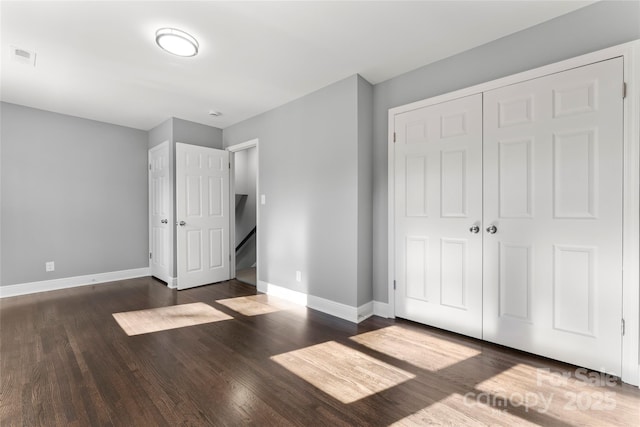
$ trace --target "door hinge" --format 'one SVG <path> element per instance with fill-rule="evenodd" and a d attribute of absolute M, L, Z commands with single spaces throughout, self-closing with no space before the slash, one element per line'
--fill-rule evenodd
<path fill-rule="evenodd" d="M 396 290 L 396 280 L 394 280 L 393 283 L 393 289 Z"/>
<path fill-rule="evenodd" d="M 627 86 L 626 82 L 623 82 L 623 95 L 622 97 L 623 99 L 626 98 L 627 92 Z"/>
<path fill-rule="evenodd" d="M 149 255 L 149 259 L 152 259 L 152 254 L 150 251 Z"/>
<path fill-rule="evenodd" d="M 621 319 L 621 332 L 624 337 L 625 334 L 625 320 L 623 319 Z"/>
<path fill-rule="evenodd" d="M 396 140 L 396 134 L 394 131 L 393 136 L 393 141 L 395 144 Z"/>
<path fill-rule="evenodd" d="M 149 169 L 151 172 L 152 168 L 152 166 L 150 163 L 149 165 Z"/>
<path fill-rule="evenodd" d="M 229 161 L 228 166 L 229 164 L 229 169 L 231 169 L 231 164 Z"/>

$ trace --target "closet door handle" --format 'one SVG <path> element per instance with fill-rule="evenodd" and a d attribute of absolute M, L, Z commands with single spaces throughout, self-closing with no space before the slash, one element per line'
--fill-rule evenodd
<path fill-rule="evenodd" d="M 469 228 L 469 231 L 474 234 L 475 234 L 479 233 L 480 229 L 481 228 L 477 225 L 473 225 L 473 226 Z"/>
<path fill-rule="evenodd" d="M 485 230 L 490 234 L 495 234 L 497 231 L 497 227 L 495 225 L 491 225 Z"/>
<path fill-rule="evenodd" d="M 180 226 L 185 226 L 186 224 L 186 222 L 185 221 L 181 221 L 177 224 Z"/>

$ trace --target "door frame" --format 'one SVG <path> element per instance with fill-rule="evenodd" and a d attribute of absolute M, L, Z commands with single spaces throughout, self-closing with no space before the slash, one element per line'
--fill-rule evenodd
<path fill-rule="evenodd" d="M 260 267 L 260 258 L 259 254 L 260 248 L 260 228 L 259 224 L 260 214 L 260 183 L 259 176 L 260 166 L 259 143 L 259 139 L 257 138 L 230 146 L 225 149 L 230 152 L 230 202 L 230 252 L 231 256 L 230 271 L 232 279 L 236 277 L 235 230 L 235 153 L 255 147 L 257 159 L 256 170 L 256 263 L 256 287 L 258 282 Z"/>
<path fill-rule="evenodd" d="M 388 316 L 395 318 L 395 297 L 394 292 L 395 270 L 395 175 L 394 136 L 395 116 L 401 113 L 514 84 L 621 56 L 624 63 L 623 75 L 626 86 L 626 96 L 623 100 L 623 150 L 624 154 L 623 199 L 623 278 L 622 290 L 623 296 L 622 306 L 625 332 L 622 338 L 622 366 L 621 379 L 625 382 L 636 386 L 640 384 L 640 354 L 639 350 L 640 330 L 640 158 L 640 39 L 630 42 L 484 83 L 390 109 L 388 114 L 388 253 Z"/>
<path fill-rule="evenodd" d="M 172 162 L 170 142 L 168 139 L 159 144 L 148 149 L 148 156 L 147 163 L 150 167 L 152 153 L 165 148 L 167 153 L 168 187 L 169 206 L 168 213 L 169 237 L 169 242 L 167 250 L 167 277 L 158 277 L 167 283 L 168 288 L 176 289 L 176 278 L 173 277 L 174 267 L 174 236 L 175 232 L 174 221 L 174 207 L 173 182 L 174 176 Z M 151 209 L 152 195 L 151 181 L 150 178 L 151 171 L 148 166 L 148 222 L 149 244 L 149 253 L 152 253 L 152 223 L 151 219 L 152 213 Z M 148 268 L 151 270 L 151 261 Z"/>

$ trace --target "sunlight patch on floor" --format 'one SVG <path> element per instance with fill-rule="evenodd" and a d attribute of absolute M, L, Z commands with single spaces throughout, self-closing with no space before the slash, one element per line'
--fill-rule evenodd
<path fill-rule="evenodd" d="M 534 366 L 519 363 L 479 383 L 476 387 L 478 390 L 490 392 L 501 390 L 505 385 L 509 385 L 509 388 L 514 391 L 520 391 L 535 390 L 537 381 L 544 382 L 555 381 L 555 377 L 545 371 L 541 370 L 540 378 L 538 380 L 536 374 L 537 370 Z"/>
<path fill-rule="evenodd" d="M 257 294 L 259 295 L 254 295 L 218 300 L 216 302 L 246 316 L 253 316 L 271 313 L 294 308 L 296 306 L 279 298 L 263 294 Z"/>
<path fill-rule="evenodd" d="M 395 325 L 351 337 L 350 339 L 364 346 L 406 362 L 423 369 L 433 371 L 440 370 L 480 354 L 480 351 L 467 346 L 455 343 L 451 341 L 436 337 L 427 333 Z"/>
<path fill-rule="evenodd" d="M 276 362 L 288 370 L 319 389 L 343 403 L 348 404 L 388 389 L 416 377 L 414 375 L 336 342 L 332 341 L 270 357 Z"/>
<path fill-rule="evenodd" d="M 552 372 L 547 368 L 525 364 L 518 364 L 476 385 L 477 395 L 483 395 L 483 399 L 506 402 L 508 412 L 511 406 L 519 406 L 530 412 L 534 411 L 544 415 L 552 420 L 570 419 L 578 425 L 593 425 L 624 424 L 621 408 L 630 403 L 634 406 L 634 401 L 628 401 L 614 377 L 583 368 L 567 366 L 567 371 Z M 636 415 L 640 421 L 640 408 L 636 404 Z"/>
<path fill-rule="evenodd" d="M 234 318 L 202 302 L 185 304 L 127 312 L 113 313 L 114 318 L 127 335 L 131 336 L 167 330 L 196 325 L 232 319 Z"/>
<path fill-rule="evenodd" d="M 485 426 L 488 424 L 493 425 L 516 426 L 535 426 L 536 424 L 527 421 L 515 415 L 505 411 L 480 404 L 476 405 L 473 401 L 469 400 L 458 394 L 453 394 L 418 411 L 392 424 L 393 427 L 426 426 Z M 486 422 L 490 419 L 490 423 Z"/>

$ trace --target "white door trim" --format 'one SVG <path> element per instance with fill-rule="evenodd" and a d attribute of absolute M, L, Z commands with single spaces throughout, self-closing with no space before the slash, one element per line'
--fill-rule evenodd
<path fill-rule="evenodd" d="M 236 152 L 244 150 L 255 147 L 258 147 L 259 141 L 260 140 L 256 138 L 248 141 L 230 146 L 226 148 L 228 151 L 232 152 Z"/>
<path fill-rule="evenodd" d="M 394 204 L 395 199 L 394 121 L 395 115 L 416 109 L 513 84 L 616 57 L 623 57 L 626 88 L 626 97 L 624 101 L 624 148 L 623 233 L 623 315 L 625 326 L 622 348 L 622 381 L 636 385 L 640 384 L 640 361 L 639 357 L 640 323 L 640 146 L 640 39 L 631 42 L 598 51 L 463 89 L 405 105 L 389 109 L 388 124 L 388 299 L 391 317 L 395 317 L 394 281 L 395 277 L 395 231 Z"/>
<path fill-rule="evenodd" d="M 259 179 L 260 164 L 259 145 L 259 139 L 257 138 L 227 147 L 226 150 L 232 154 L 255 147 L 257 156 L 256 177 L 256 287 L 259 280 L 260 262 L 260 228 L 259 224 L 260 218 L 260 200 L 259 196 L 260 192 Z M 230 155 L 231 168 L 230 173 L 230 244 L 231 264 L 230 266 L 231 278 L 236 278 L 236 268 L 235 245 L 236 238 L 235 233 L 235 155 Z"/>
<path fill-rule="evenodd" d="M 166 282 L 169 288 L 175 288 L 176 279 L 172 276 L 174 269 L 174 237 L 175 233 L 174 220 L 174 207 L 173 182 L 174 176 L 173 167 L 171 163 L 170 143 L 168 139 L 161 143 L 153 147 L 148 150 L 148 160 L 147 164 L 149 165 L 151 161 L 151 157 L 153 152 L 163 149 L 167 150 L 169 164 L 167 165 L 169 177 L 168 176 L 169 208 L 168 212 L 169 236 L 169 240 L 167 260 L 168 264 L 166 277 L 160 277 L 158 278 Z M 151 209 L 152 194 L 151 183 L 149 179 L 150 175 L 150 171 L 148 171 L 148 199 L 149 207 L 148 212 L 149 252 L 152 252 L 152 232 Z M 151 270 L 151 261 L 148 268 Z"/>

